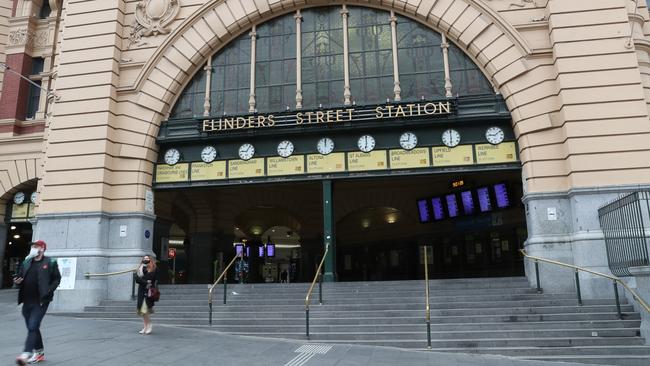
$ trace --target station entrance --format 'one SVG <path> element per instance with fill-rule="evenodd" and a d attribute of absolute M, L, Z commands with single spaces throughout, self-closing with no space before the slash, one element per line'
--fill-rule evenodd
<path fill-rule="evenodd" d="M 523 265 L 518 249 L 522 247 L 527 235 L 521 198 L 521 169 L 508 170 L 337 180 L 332 182 L 333 226 L 332 246 L 336 281 L 410 280 L 423 278 L 423 247 L 427 245 L 431 278 L 446 278 L 512 276 L 523 274 Z M 324 220 L 322 181 L 229 186 L 179 191 L 160 191 L 156 193 L 157 207 L 168 207 L 167 212 L 157 212 L 159 229 L 164 222 L 170 228 L 166 237 L 161 238 L 165 248 L 174 248 L 177 256 L 172 261 L 159 251 L 163 266 L 168 265 L 169 280 L 178 283 L 204 283 L 213 281 L 227 263 L 238 253 L 242 253 L 248 265 L 247 276 L 241 279 L 231 270 L 230 281 L 251 283 L 311 281 L 323 252 Z"/>

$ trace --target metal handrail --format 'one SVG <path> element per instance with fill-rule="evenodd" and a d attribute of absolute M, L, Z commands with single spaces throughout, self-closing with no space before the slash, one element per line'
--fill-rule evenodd
<path fill-rule="evenodd" d="M 425 278 L 425 304 L 426 302 L 425 311 L 425 320 L 427 327 L 427 348 L 431 350 L 431 335 L 430 312 L 429 288 L 428 265 L 428 256 L 427 252 L 428 246 L 424 246 L 424 256 Z"/>
<path fill-rule="evenodd" d="M 572 269 L 575 271 L 576 287 L 579 305 L 582 305 L 582 301 L 580 291 L 580 286 L 578 272 L 581 271 L 612 280 L 614 287 L 615 296 L 617 304 L 617 308 L 619 317 L 622 317 L 617 285 L 619 284 L 632 295 L 632 297 L 644 310 L 650 314 L 650 305 L 639 295 L 624 282 L 620 278 L 573 265 L 548 259 L 532 256 L 528 254 L 521 248 L 520 251 L 524 257 L 533 260 L 535 264 L 537 287 L 537 291 L 541 293 L 541 289 L 539 275 L 538 262 L 544 262 Z"/>
<path fill-rule="evenodd" d="M 305 298 L 306 330 L 306 337 L 308 341 L 310 337 L 309 328 L 309 312 L 310 298 L 317 279 L 319 283 L 319 304 L 323 304 L 322 295 L 322 275 L 321 270 L 328 253 L 329 249 L 329 242 L 326 246 L 323 256 L 320 262 L 313 280 Z"/>
<path fill-rule="evenodd" d="M 227 278 L 226 276 L 227 272 L 238 257 L 244 257 L 242 256 L 235 256 L 228 264 L 220 275 L 216 280 L 211 286 L 209 290 L 208 298 L 209 312 L 209 325 L 212 326 L 213 304 L 213 293 L 214 289 L 221 279 L 223 278 L 224 290 L 223 303 L 226 304 L 227 298 Z"/>
<path fill-rule="evenodd" d="M 131 300 L 135 300 L 135 273 L 139 270 L 139 266 L 132 269 L 125 270 L 121 271 L 102 273 L 86 273 L 84 274 L 85 278 L 96 277 L 105 277 L 117 275 L 124 274 L 131 272 L 133 273 L 132 283 L 131 294 Z"/>

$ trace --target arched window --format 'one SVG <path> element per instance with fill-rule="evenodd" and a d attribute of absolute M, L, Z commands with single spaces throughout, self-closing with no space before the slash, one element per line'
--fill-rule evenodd
<path fill-rule="evenodd" d="M 339 7 L 326 7 L 306 10 L 302 12 L 303 17 L 302 36 L 302 78 L 303 108 L 312 109 L 320 106 L 327 107 L 343 104 L 344 79 L 343 50 L 343 27 L 342 18 Z"/>
<path fill-rule="evenodd" d="M 212 57 L 208 115 L 214 116 L 248 114 L 252 112 L 269 113 L 287 110 L 340 107 L 347 103 L 364 105 L 385 103 L 387 99 L 393 101 L 399 96 L 404 101 L 443 99 L 447 97 L 494 94 L 493 87 L 473 61 L 456 45 L 449 43 L 447 55 L 443 50 L 443 36 L 418 22 L 399 16 L 391 19 L 391 13 L 370 8 L 358 7 L 330 6 L 307 9 L 271 20 L 255 27 L 255 79 L 251 84 L 251 33 L 244 33 Z M 205 115 L 205 70 L 200 70 L 184 90 L 169 118 L 188 118 Z M 347 53 L 349 85 L 345 85 L 346 79 L 345 57 Z M 352 98 L 346 101 L 344 93 L 348 87 Z M 451 91 L 444 89 L 447 77 L 451 84 Z M 300 50 L 296 48 L 298 36 L 301 44 Z M 449 68 L 445 69 L 445 56 L 448 60 Z M 400 89 L 396 91 L 395 82 L 399 82 Z M 297 20 L 302 22 L 299 29 L 296 25 Z M 302 65 L 298 70 L 298 57 Z"/>
<path fill-rule="evenodd" d="M 353 100 L 358 104 L 370 104 L 379 101 L 394 98 L 392 49 L 390 19 L 390 13 L 367 8 L 360 8 L 354 7 L 349 9 L 349 41 L 350 85 Z"/>

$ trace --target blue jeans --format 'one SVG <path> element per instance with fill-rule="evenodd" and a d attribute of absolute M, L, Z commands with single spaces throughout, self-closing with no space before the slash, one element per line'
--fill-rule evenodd
<path fill-rule="evenodd" d="M 41 350 L 44 348 L 40 330 L 40 325 L 42 320 L 45 315 L 49 305 L 49 303 L 40 304 L 36 303 L 24 303 L 22 309 L 22 314 L 24 318 L 28 332 L 24 348 L 24 352 L 28 352 L 30 353 L 34 350 Z"/>

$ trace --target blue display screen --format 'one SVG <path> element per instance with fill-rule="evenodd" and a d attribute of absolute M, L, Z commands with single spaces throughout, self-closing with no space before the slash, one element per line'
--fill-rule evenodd
<path fill-rule="evenodd" d="M 511 203 L 509 199 L 507 188 L 505 183 L 499 183 L 501 184 L 496 184 L 493 186 L 495 194 L 496 202 L 498 208 L 505 208 L 510 207 Z"/>
<path fill-rule="evenodd" d="M 418 200 L 417 202 L 418 206 L 419 218 L 421 223 L 427 223 L 431 221 L 431 214 L 429 208 L 428 203 L 426 199 L 422 200 Z"/>
<path fill-rule="evenodd" d="M 492 211 L 492 204 L 488 187 L 481 187 L 476 190 L 479 204 L 479 208 L 481 212 L 488 212 Z"/>
<path fill-rule="evenodd" d="M 464 191 L 460 193 L 463 210 L 464 215 L 471 215 L 475 213 L 475 206 L 472 191 Z"/>
<path fill-rule="evenodd" d="M 431 199 L 431 200 L 433 216 L 434 220 L 439 221 L 439 220 L 443 220 L 445 217 L 444 209 L 442 199 L 439 197 L 435 197 Z"/>
<path fill-rule="evenodd" d="M 241 256 L 243 252 L 243 244 L 237 243 L 239 244 L 235 244 L 236 254 L 236 256 Z"/>
<path fill-rule="evenodd" d="M 262 246 L 258 246 L 258 257 L 263 258 L 264 256 L 264 247 Z"/>
<path fill-rule="evenodd" d="M 267 253 L 267 257 L 274 257 L 275 255 L 275 244 L 267 244 L 266 247 Z"/>
<path fill-rule="evenodd" d="M 451 218 L 457 217 L 459 215 L 459 211 L 457 199 L 455 194 L 450 194 L 445 196 L 445 200 L 447 205 L 448 212 L 448 216 Z"/>

